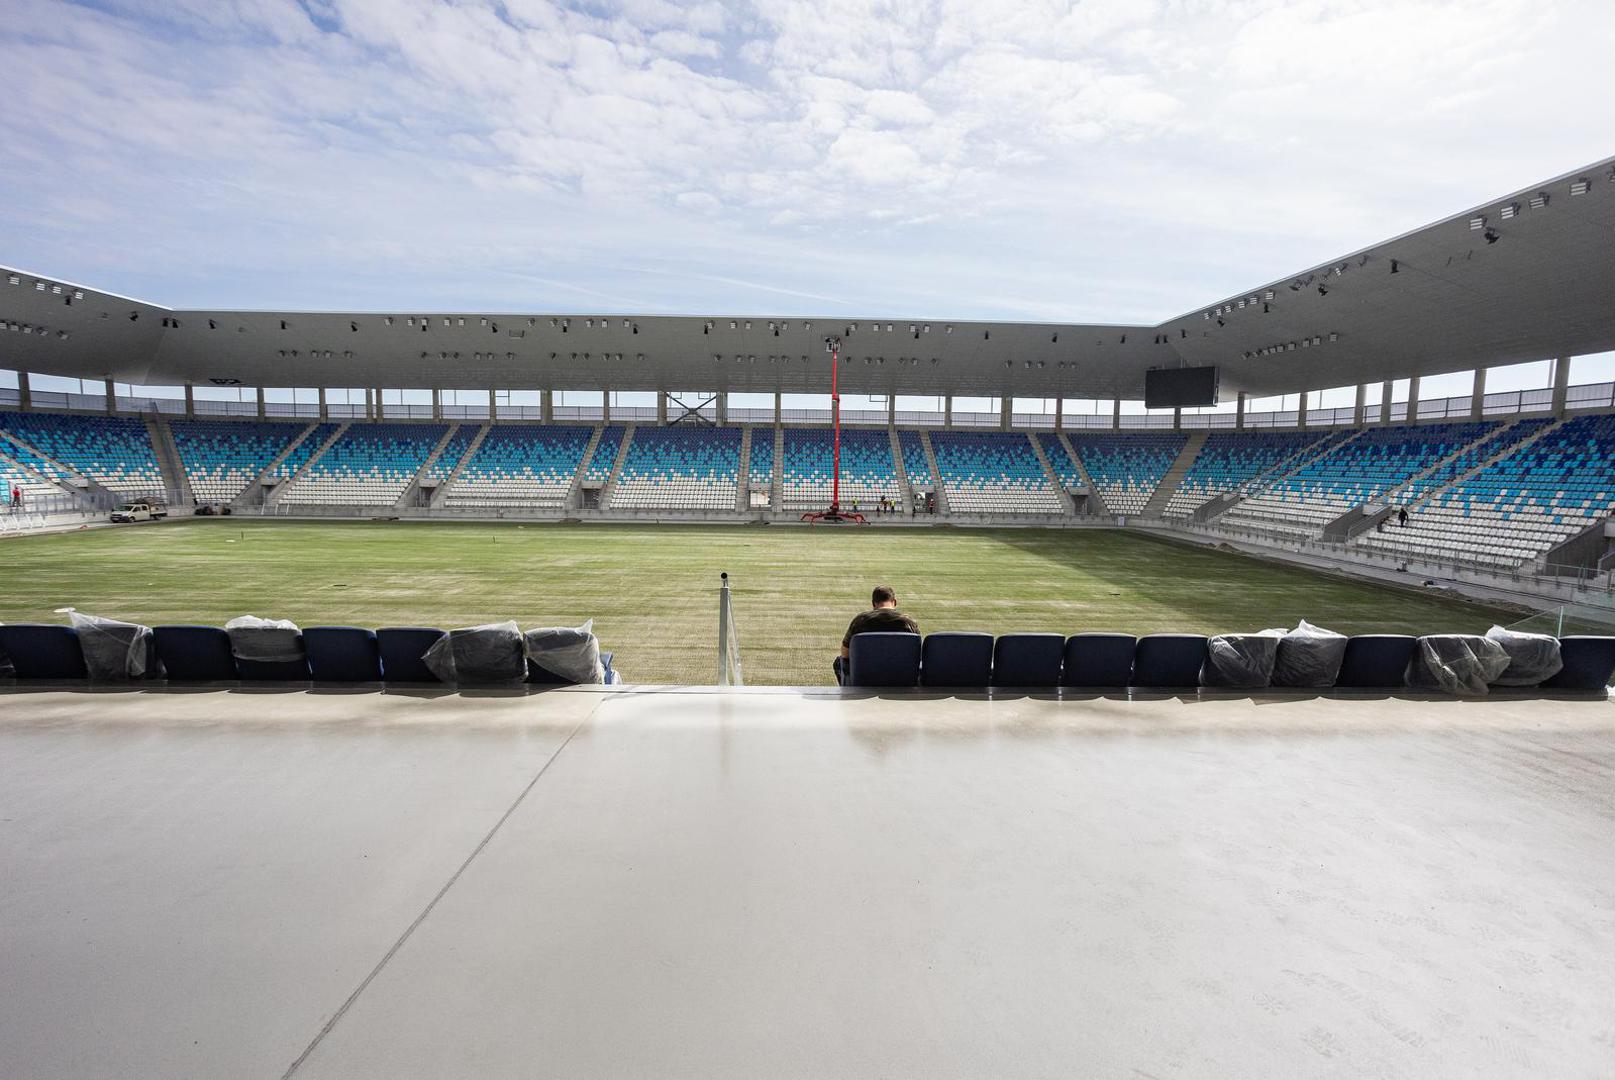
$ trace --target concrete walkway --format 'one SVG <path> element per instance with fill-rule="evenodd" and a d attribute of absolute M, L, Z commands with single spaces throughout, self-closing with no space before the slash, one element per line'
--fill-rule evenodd
<path fill-rule="evenodd" d="M 676 691 L 557 691 L 531 696 L 213 691 L 0 692 L 0 1076 L 12 1078 L 821 1077 L 1610 1077 L 1615 1062 L 1615 710 L 1608 701 L 1344 699 L 986 699 Z"/>

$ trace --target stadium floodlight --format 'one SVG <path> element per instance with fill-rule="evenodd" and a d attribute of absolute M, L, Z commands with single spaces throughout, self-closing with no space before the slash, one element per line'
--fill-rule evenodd
<path fill-rule="evenodd" d="M 1505 220 L 1511 219 L 1517 216 L 1520 210 L 1520 204 L 1516 202 L 1503 206 L 1500 210 L 1500 217 Z"/>
<path fill-rule="evenodd" d="M 1483 235 L 1488 244 L 1495 244 L 1500 238 L 1500 234 L 1494 229 L 1487 229 Z"/>
<path fill-rule="evenodd" d="M 1539 192 L 1530 198 L 1528 204 L 1530 209 L 1537 210 L 1546 207 L 1549 201 L 1549 194 L 1546 192 Z"/>
<path fill-rule="evenodd" d="M 1572 196 L 1579 196 L 1587 194 L 1590 189 L 1590 181 L 1586 178 L 1581 178 L 1570 185 L 1569 191 Z"/>
<path fill-rule="evenodd" d="M 1479 231 L 1485 228 L 1487 219 L 1484 215 L 1477 215 L 1470 218 L 1468 224 L 1470 231 Z"/>

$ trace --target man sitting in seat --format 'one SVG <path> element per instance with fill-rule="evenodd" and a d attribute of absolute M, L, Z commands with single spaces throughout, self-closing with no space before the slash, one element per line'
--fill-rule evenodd
<path fill-rule="evenodd" d="M 913 618 L 899 610 L 894 590 L 889 586 L 881 585 L 872 590 L 872 608 L 853 618 L 843 639 L 840 656 L 834 660 L 833 668 L 838 685 L 844 682 L 849 667 L 850 643 L 853 636 L 866 632 L 904 632 L 916 634 L 920 633 L 917 623 Z"/>

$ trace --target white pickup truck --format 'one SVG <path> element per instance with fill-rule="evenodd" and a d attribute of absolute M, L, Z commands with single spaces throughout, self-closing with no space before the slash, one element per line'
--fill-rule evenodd
<path fill-rule="evenodd" d="M 167 508 L 163 504 L 146 500 L 138 500 L 120 504 L 113 509 L 109 519 L 115 523 L 131 522 L 164 519 L 168 516 Z"/>

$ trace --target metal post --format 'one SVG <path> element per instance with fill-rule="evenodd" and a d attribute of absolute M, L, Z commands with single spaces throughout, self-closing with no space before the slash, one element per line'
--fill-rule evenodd
<path fill-rule="evenodd" d="M 840 402 L 838 388 L 839 352 L 840 338 L 832 339 L 831 351 L 832 361 L 832 376 L 831 395 L 833 430 L 833 480 L 831 512 L 839 511 L 839 464 L 841 433 L 840 416 Z"/>
<path fill-rule="evenodd" d="M 717 684 L 723 687 L 744 685 L 738 645 L 733 638 L 736 632 L 733 618 L 731 594 L 727 572 L 720 572 L 718 660 Z"/>

